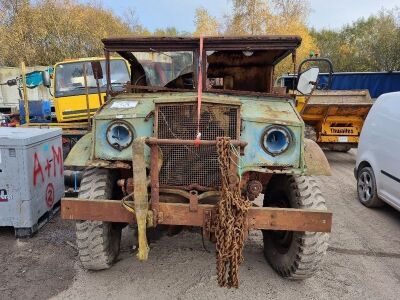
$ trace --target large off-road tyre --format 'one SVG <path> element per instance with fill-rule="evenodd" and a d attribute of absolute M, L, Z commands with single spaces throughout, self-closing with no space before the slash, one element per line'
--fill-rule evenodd
<path fill-rule="evenodd" d="M 373 170 L 371 167 L 364 167 L 358 172 L 357 177 L 357 190 L 358 198 L 361 203 L 367 207 L 372 208 L 380 207 L 384 205 L 384 203 L 378 196 L 377 191 L 376 182 Z"/>
<path fill-rule="evenodd" d="M 305 138 L 309 139 L 315 142 L 317 142 L 317 134 L 315 128 L 311 125 L 307 125 L 306 123 L 305 128 Z"/>
<path fill-rule="evenodd" d="M 110 268 L 117 258 L 120 250 L 121 232 L 122 228 L 120 224 L 100 221 L 78 221 L 76 224 L 76 229 L 77 245 L 79 253 L 79 258 L 83 267 L 88 270 L 100 270 Z M 91 168 L 84 171 L 79 194 L 79 198 L 90 199 L 112 199 L 113 191 L 115 184 L 115 179 L 111 171 L 107 169 Z"/>
<path fill-rule="evenodd" d="M 276 272 L 282 276 L 291 279 L 298 280 L 310 277 L 317 271 L 320 263 L 325 254 L 328 247 L 328 240 L 329 236 L 327 233 L 315 232 L 272 231 L 270 230 L 263 230 L 264 248 L 264 254 L 267 260 Z M 311 177 L 301 176 L 275 175 L 271 179 L 265 191 L 264 198 L 264 207 L 275 207 L 304 209 L 327 210 L 325 201 L 315 180 Z"/>
<path fill-rule="evenodd" d="M 343 144 L 330 144 L 325 146 L 328 150 L 332 151 L 341 152 L 345 153 L 351 150 L 351 145 Z"/>

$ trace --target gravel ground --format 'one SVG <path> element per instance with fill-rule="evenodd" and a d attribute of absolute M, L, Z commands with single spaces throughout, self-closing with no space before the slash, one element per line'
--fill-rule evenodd
<path fill-rule="evenodd" d="M 41 299 L 53 297 L 59 299 L 239 299 L 247 298 L 262 299 L 400 299 L 400 213 L 387 206 L 374 210 L 363 207 L 357 200 L 353 172 L 355 153 L 353 149 L 350 153 L 326 152 L 334 175 L 330 177 L 322 177 L 318 179 L 327 201 L 329 209 L 334 212 L 333 229 L 330 240 L 330 247 L 319 272 L 313 278 L 300 282 L 287 281 L 278 276 L 265 261 L 262 254 L 262 238 L 260 232 L 252 232 L 244 250 L 245 261 L 240 270 L 240 286 L 239 290 L 219 288 L 216 283 L 215 260 L 212 244 L 207 243 L 208 253 L 203 247 L 200 234 L 194 231 L 184 231 L 172 237 L 165 236 L 152 243 L 149 261 L 142 263 L 135 259 L 131 246 L 135 243 L 133 231 L 129 228 L 124 229 L 120 259 L 111 270 L 96 272 L 86 272 L 80 268 L 74 247 L 74 233 L 72 223 L 63 221 L 58 217 L 44 227 L 38 235 L 28 240 L 15 240 L 12 230 L 2 229 L 0 233 L 0 299 Z"/>

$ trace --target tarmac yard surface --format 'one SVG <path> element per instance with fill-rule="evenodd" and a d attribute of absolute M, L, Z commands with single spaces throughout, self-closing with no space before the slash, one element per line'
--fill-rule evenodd
<path fill-rule="evenodd" d="M 12 230 L 0 229 L 0 299 L 44 299 L 52 297 L 56 299 L 271 299 L 400 299 L 400 213 L 388 206 L 376 210 L 367 209 L 358 202 L 356 194 L 356 184 L 353 174 L 355 159 L 355 150 L 348 153 L 326 152 L 327 156 L 331 164 L 333 176 L 319 178 L 320 185 L 327 201 L 328 207 L 333 213 L 333 228 L 330 239 L 330 247 L 320 270 L 314 277 L 301 282 L 288 281 L 278 276 L 266 262 L 262 253 L 262 237 L 260 232 L 251 232 L 244 251 L 245 261 L 240 270 L 240 286 L 238 290 L 218 288 L 215 267 L 215 256 L 212 243 L 206 243 L 209 253 L 204 249 L 199 231 L 184 231 L 174 236 L 163 236 L 152 244 L 148 262 L 139 262 L 131 249 L 135 241 L 133 230 L 129 228 L 124 229 L 120 259 L 112 269 L 98 272 L 88 272 L 81 269 L 77 257 L 74 238 L 74 227 L 72 222 L 63 221 L 58 217 L 48 224 L 33 239 L 15 240 Z"/>

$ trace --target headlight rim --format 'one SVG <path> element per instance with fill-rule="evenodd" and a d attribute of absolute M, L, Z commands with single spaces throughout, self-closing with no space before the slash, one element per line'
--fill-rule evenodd
<path fill-rule="evenodd" d="M 273 156 L 277 156 L 282 154 L 289 150 L 291 145 L 292 145 L 294 138 L 291 129 L 286 126 L 283 125 L 271 124 L 264 129 L 261 135 L 261 138 L 260 143 L 263 150 L 267 153 Z M 283 131 L 288 140 L 288 142 L 286 146 L 282 151 L 278 152 L 273 152 L 269 150 L 265 144 L 265 140 L 267 135 L 274 129 L 275 129 L 282 132 Z"/>
<path fill-rule="evenodd" d="M 135 137 L 135 132 L 133 126 L 128 122 L 124 120 L 118 119 L 113 119 L 108 125 L 106 131 L 106 140 L 109 145 L 113 148 L 117 150 L 122 151 L 126 149 L 132 144 Z M 116 146 L 114 142 L 114 144 L 112 144 L 109 139 L 109 133 L 113 126 L 117 125 L 119 124 L 126 128 L 130 134 L 131 139 L 130 140 L 126 145 L 122 147 L 120 146 Z"/>

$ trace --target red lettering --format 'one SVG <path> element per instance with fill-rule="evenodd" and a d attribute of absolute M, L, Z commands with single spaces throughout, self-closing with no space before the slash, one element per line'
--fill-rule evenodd
<path fill-rule="evenodd" d="M 60 173 L 61 177 L 63 175 L 62 152 L 62 151 L 61 147 L 58 147 L 57 150 L 52 146 L 53 159 L 54 165 L 54 177 L 56 177 L 56 168 L 57 164 L 59 165 Z"/>
<path fill-rule="evenodd" d="M 47 159 L 46 160 L 46 164 L 45 169 L 47 172 L 48 177 L 50 177 L 51 167 L 52 166 L 50 161 Z"/>
<path fill-rule="evenodd" d="M 37 178 L 38 174 L 40 174 L 42 179 L 42 182 L 44 182 L 44 177 L 42 167 L 38 158 L 38 157 L 37 153 L 34 153 L 34 161 L 33 178 L 33 185 L 36 186 L 37 182 Z"/>

